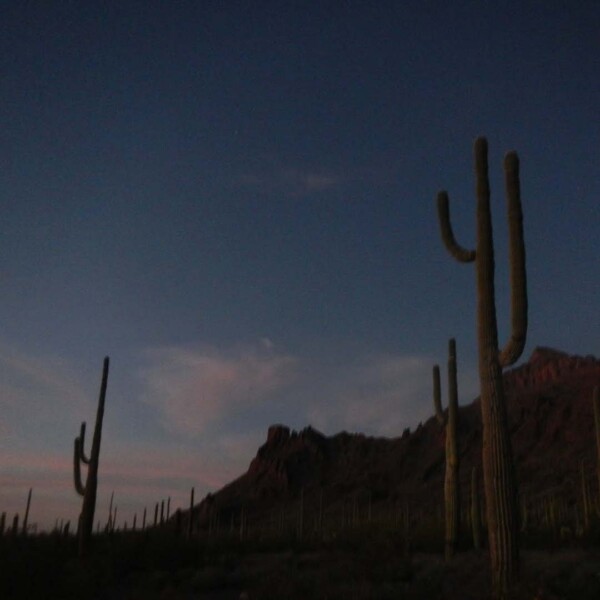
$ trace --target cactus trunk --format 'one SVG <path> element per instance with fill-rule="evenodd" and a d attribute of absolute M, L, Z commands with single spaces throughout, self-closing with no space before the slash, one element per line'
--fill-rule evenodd
<path fill-rule="evenodd" d="M 483 468 L 492 574 L 496 588 L 505 588 L 514 578 L 518 563 L 518 539 L 516 523 L 516 485 L 508 427 L 501 366 L 499 361 L 494 286 L 494 263 L 492 229 L 487 180 L 487 149 L 481 144 L 477 146 L 478 196 L 478 234 L 476 267 L 477 271 L 479 369 L 483 434 Z"/>

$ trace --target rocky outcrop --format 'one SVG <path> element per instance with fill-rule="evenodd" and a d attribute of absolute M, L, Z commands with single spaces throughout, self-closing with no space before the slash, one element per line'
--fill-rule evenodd
<path fill-rule="evenodd" d="M 525 390 L 530 391 L 543 388 L 558 382 L 564 382 L 574 377 L 579 377 L 597 374 L 600 362 L 593 356 L 589 355 L 584 357 L 569 355 L 560 351 L 545 347 L 536 347 L 528 362 L 521 366 L 507 373 L 506 380 L 511 389 L 520 392 Z"/>

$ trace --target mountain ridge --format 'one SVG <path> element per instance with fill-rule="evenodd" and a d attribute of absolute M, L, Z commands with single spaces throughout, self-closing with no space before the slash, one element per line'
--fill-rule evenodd
<path fill-rule="evenodd" d="M 328 437 L 310 425 L 297 432 L 282 423 L 268 426 L 266 442 L 259 447 L 246 472 L 216 492 L 207 495 L 194 509 L 194 521 L 199 528 L 208 528 L 209 515 L 216 510 L 233 518 L 244 507 L 258 518 L 272 513 L 273 509 L 297 502 L 302 489 L 305 502 L 314 506 L 317 496 L 330 507 L 343 506 L 349 497 L 369 497 L 369 503 L 409 502 L 425 510 L 434 510 L 441 505 L 443 491 L 445 434 L 433 415 L 413 431 L 405 429 L 400 436 L 392 438 L 377 437 L 343 431 Z M 533 498 L 553 490 L 562 494 L 571 502 L 576 502 L 580 460 L 586 460 L 590 482 L 596 478 L 589 467 L 595 463 L 595 444 L 592 414 L 592 388 L 600 383 L 600 361 L 591 355 L 583 356 L 573 355 L 540 345 L 534 349 L 528 361 L 504 373 L 510 429 L 520 491 Z M 461 463 L 460 475 L 461 495 L 467 497 L 472 467 L 481 465 L 481 428 L 479 397 L 459 408 L 458 446 Z"/>

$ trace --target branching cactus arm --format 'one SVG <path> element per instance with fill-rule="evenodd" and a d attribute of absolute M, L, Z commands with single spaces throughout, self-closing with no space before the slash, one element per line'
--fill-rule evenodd
<path fill-rule="evenodd" d="M 80 459 L 81 461 L 80 446 L 80 438 L 75 438 L 74 443 L 74 480 L 75 488 L 78 494 L 85 497 L 85 487 L 82 482 L 81 478 Z"/>
<path fill-rule="evenodd" d="M 89 464 L 89 458 L 85 456 L 85 439 L 86 423 L 85 421 L 81 423 L 80 434 L 79 438 L 80 440 L 80 454 L 81 462 L 85 464 Z"/>
<path fill-rule="evenodd" d="M 504 162 L 509 230 L 509 251 L 511 294 L 511 335 L 507 343 L 501 352 L 499 360 L 502 367 L 508 367 L 515 363 L 522 354 L 526 342 L 527 322 L 527 298 L 524 237 L 523 232 L 523 219 L 520 195 L 519 166 L 519 160 L 516 152 L 509 152 L 506 156 Z"/>
<path fill-rule="evenodd" d="M 474 261 L 476 256 L 475 250 L 468 250 L 459 245 L 455 238 L 451 224 L 450 215 L 448 192 L 440 191 L 437 198 L 438 215 L 440 226 L 442 239 L 449 253 L 458 261 L 468 263 Z"/>

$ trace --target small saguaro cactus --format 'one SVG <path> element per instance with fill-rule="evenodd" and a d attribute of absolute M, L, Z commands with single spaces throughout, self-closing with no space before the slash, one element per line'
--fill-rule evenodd
<path fill-rule="evenodd" d="M 74 445 L 74 477 L 75 489 L 83 498 L 83 504 L 79 519 L 78 536 L 79 556 L 83 558 L 88 552 L 94 522 L 98 477 L 98 470 L 103 418 L 109 367 L 109 356 L 104 359 L 100 393 L 91 451 L 88 460 L 84 454 L 84 443 L 85 425 L 82 425 L 80 437 L 75 438 Z M 88 465 L 88 471 L 85 485 L 82 484 L 80 462 Z"/>
<path fill-rule="evenodd" d="M 112 491 L 109 503 L 108 515 L 107 519 L 106 530 L 107 532 L 111 532 L 114 528 L 113 506 L 114 496 L 114 491 Z"/>
<path fill-rule="evenodd" d="M 299 506 L 297 520 L 297 537 L 301 540 L 303 536 L 304 524 L 304 487 L 302 487 L 300 491 Z"/>
<path fill-rule="evenodd" d="M 598 484 L 598 493 L 600 498 L 600 386 L 595 386 L 593 392 L 593 406 L 595 430 L 597 450 L 596 469 Z"/>
<path fill-rule="evenodd" d="M 247 520 L 246 507 L 242 504 L 240 515 L 240 527 L 239 529 L 240 541 L 244 541 L 247 537 Z"/>
<path fill-rule="evenodd" d="M 587 531 L 589 529 L 590 519 L 590 502 L 587 481 L 585 470 L 585 460 L 581 459 L 580 463 L 581 491 L 582 496 L 583 518 L 583 523 L 584 531 Z"/>
<path fill-rule="evenodd" d="M 456 352 L 456 343 L 452 337 L 449 341 L 448 376 L 448 409 L 447 413 L 442 412 L 440 377 L 440 370 L 438 364 L 433 367 L 433 398 L 436 418 L 441 425 L 445 427 L 446 436 L 445 449 L 446 460 L 444 489 L 445 511 L 445 557 L 447 561 L 453 557 L 456 550 L 460 526 L 460 504 L 458 475 L 459 471 L 459 460 L 457 442 L 458 401 Z"/>
<path fill-rule="evenodd" d="M 526 340 L 527 322 L 527 302 L 525 256 L 519 176 L 519 160 L 516 152 L 508 152 L 504 161 L 509 227 L 509 252 L 511 291 L 511 337 L 503 349 L 499 350 L 496 315 L 494 284 L 494 255 L 486 138 L 479 137 L 474 144 L 477 203 L 477 245 L 475 250 L 465 249 L 457 243 L 451 226 L 448 194 L 443 190 L 437 197 L 438 213 L 442 239 L 449 253 L 460 262 L 475 262 L 476 272 L 480 392 L 483 430 L 482 457 L 492 580 L 495 596 L 503 596 L 518 576 L 519 565 L 517 484 L 508 424 L 502 369 L 515 363 L 522 354 Z"/>
<path fill-rule="evenodd" d="M 22 530 L 23 535 L 27 535 L 28 524 L 28 520 L 30 508 L 32 493 L 32 488 L 30 488 L 29 491 L 27 500 L 26 509 L 23 521 Z"/>
<path fill-rule="evenodd" d="M 195 491 L 193 486 L 190 493 L 190 508 L 189 512 L 188 531 L 188 537 L 191 538 L 193 533 L 194 515 L 194 493 Z M 155 514 L 155 522 L 156 520 L 156 512 Z"/>
<path fill-rule="evenodd" d="M 528 498 L 526 493 L 523 493 L 521 499 L 521 511 L 520 532 L 526 532 L 529 525 L 529 517 Z"/>

